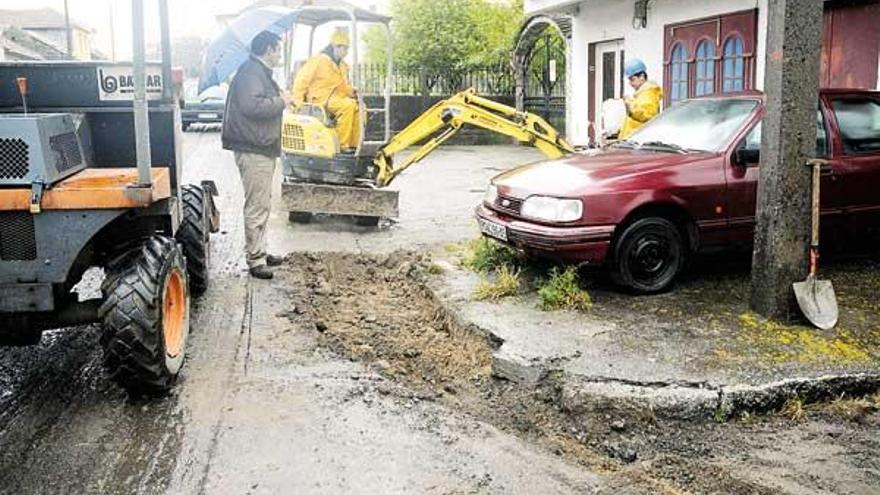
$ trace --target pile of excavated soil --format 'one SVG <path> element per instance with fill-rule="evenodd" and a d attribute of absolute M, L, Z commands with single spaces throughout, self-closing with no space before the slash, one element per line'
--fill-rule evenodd
<path fill-rule="evenodd" d="M 679 435 L 683 425 L 662 425 L 653 418 L 598 415 L 573 418 L 560 408 L 560 391 L 551 378 L 538 389 L 528 390 L 490 375 L 493 344 L 477 330 L 461 326 L 434 297 L 424 283 L 431 266 L 430 258 L 408 252 L 398 252 L 385 256 L 326 253 L 297 253 L 288 258 L 289 267 L 303 284 L 290 292 L 297 313 L 303 312 L 314 321 L 322 345 L 347 358 L 368 363 L 385 376 L 417 391 L 420 397 L 434 400 L 550 449 L 561 457 L 608 476 L 609 485 L 603 493 L 688 493 L 773 493 L 758 485 L 727 473 L 726 468 L 688 459 L 687 450 L 704 451 L 707 446 L 699 444 L 703 434 Z M 683 449 L 667 455 L 664 438 Z M 702 475 L 707 469 L 715 470 L 710 478 Z"/>
<path fill-rule="evenodd" d="M 452 386 L 451 383 L 486 378 L 491 372 L 491 348 L 485 339 L 456 325 L 418 279 L 429 261 L 412 253 L 398 252 L 388 256 L 371 257 L 347 254 L 297 255 L 292 263 L 305 268 L 305 284 L 312 296 L 311 307 L 316 326 L 322 334 L 321 342 L 335 351 L 353 359 L 373 363 L 386 375 L 405 379 L 409 384 L 432 386 Z"/>

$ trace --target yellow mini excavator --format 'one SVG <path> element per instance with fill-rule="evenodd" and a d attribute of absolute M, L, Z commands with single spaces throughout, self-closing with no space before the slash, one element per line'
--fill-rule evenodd
<path fill-rule="evenodd" d="M 393 137 L 372 150 L 363 141 L 354 153 L 342 153 L 332 118 L 324 107 L 307 105 L 285 114 L 282 129 L 282 156 L 284 172 L 283 197 L 290 213 L 290 221 L 307 223 L 315 213 L 353 216 L 360 225 L 376 225 L 381 217 L 396 218 L 398 214 L 398 192 L 384 188 L 408 167 L 421 160 L 467 124 L 511 137 L 522 143 L 533 145 L 550 158 L 557 158 L 574 152 L 574 148 L 543 118 L 479 96 L 473 89 L 468 89 L 434 105 Z M 393 159 L 399 152 L 420 143 L 420 147 L 396 164 Z M 362 102 L 360 115 L 367 115 Z"/>
<path fill-rule="evenodd" d="M 362 96 L 358 93 L 360 140 L 355 152 L 342 152 L 332 115 L 321 105 L 305 104 L 284 114 L 282 132 L 282 153 L 284 176 L 282 191 L 291 221 L 308 222 L 315 213 L 351 216 L 361 225 L 377 225 L 380 218 L 396 218 L 398 214 L 398 192 L 385 187 L 406 168 L 422 159 L 466 124 L 507 135 L 521 142 L 533 144 L 550 157 L 560 157 L 574 149 L 542 118 L 478 96 L 474 90 L 466 90 L 434 105 L 392 138 L 391 133 L 390 105 L 393 82 L 393 38 L 390 24 L 391 18 L 341 0 L 303 0 L 296 9 L 296 23 L 291 30 L 308 29 L 307 54 L 313 55 L 315 33 L 318 27 L 331 23 L 347 23 L 351 41 L 352 67 L 358 67 L 358 25 L 371 24 L 385 31 L 386 47 L 384 92 L 380 97 L 384 104 L 376 108 L 368 108 Z M 383 120 L 383 141 L 365 141 L 367 115 Z M 285 73 L 293 77 L 293 35 L 285 43 Z M 418 149 L 395 163 L 393 158 L 406 148 L 422 143 Z M 351 73 L 353 87 L 360 87 L 359 73 Z"/>

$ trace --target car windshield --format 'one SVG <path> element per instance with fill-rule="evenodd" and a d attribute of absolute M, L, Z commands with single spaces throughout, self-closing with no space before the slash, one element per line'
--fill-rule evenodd
<path fill-rule="evenodd" d="M 697 151 L 717 152 L 743 124 L 758 105 L 758 101 L 751 99 L 696 99 L 682 102 L 668 109 L 634 133 L 629 139 L 619 143 L 620 146 L 665 149 L 678 152 Z"/>

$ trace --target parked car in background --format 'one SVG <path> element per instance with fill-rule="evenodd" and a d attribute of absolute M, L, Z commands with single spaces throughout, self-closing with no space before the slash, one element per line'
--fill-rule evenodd
<path fill-rule="evenodd" d="M 192 124 L 222 124 L 228 88 L 224 85 L 210 87 L 200 94 L 197 90 L 198 86 L 197 81 L 187 81 L 184 85 L 184 97 L 181 103 L 182 131 L 187 131 Z"/>
<path fill-rule="evenodd" d="M 574 263 L 606 265 L 616 283 L 636 293 L 653 293 L 669 289 L 693 253 L 707 248 L 749 245 L 753 242 L 761 141 L 762 94 L 753 93 L 694 99 L 675 104 L 628 139 L 598 151 L 518 167 L 493 178 L 476 216 L 484 235 L 521 249 L 533 255 Z M 880 110 L 880 92 L 855 90 L 822 90 L 818 107 L 816 156 L 829 161 L 823 170 L 821 200 L 823 235 L 830 239 L 858 239 L 880 228 Z"/>

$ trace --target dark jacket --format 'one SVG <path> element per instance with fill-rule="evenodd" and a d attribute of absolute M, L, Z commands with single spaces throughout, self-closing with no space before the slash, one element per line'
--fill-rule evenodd
<path fill-rule="evenodd" d="M 223 148 L 234 151 L 255 153 L 271 157 L 280 157 L 280 141 L 282 115 L 285 106 L 280 94 L 280 89 L 273 79 L 271 70 L 259 60 L 251 56 L 238 70 L 232 81 L 228 92 L 221 137 Z"/>

